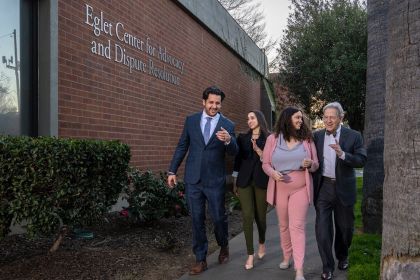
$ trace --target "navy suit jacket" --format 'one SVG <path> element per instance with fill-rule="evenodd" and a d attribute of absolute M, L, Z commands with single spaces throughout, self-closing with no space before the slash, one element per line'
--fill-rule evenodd
<path fill-rule="evenodd" d="M 238 147 L 234 132 L 234 123 L 221 114 L 214 131 L 206 146 L 200 125 L 202 112 L 200 112 L 187 117 L 185 121 L 184 127 L 170 165 L 169 172 L 176 173 L 186 154 L 188 152 L 185 169 L 184 182 L 188 184 L 196 184 L 200 182 L 209 186 L 217 186 L 224 185 L 226 180 L 225 161 L 225 153 L 235 156 L 238 151 Z M 217 139 L 215 134 L 222 127 L 227 130 L 231 136 L 231 140 L 228 145 Z"/>
<path fill-rule="evenodd" d="M 341 126 L 339 144 L 341 148 L 345 153 L 345 159 L 343 160 L 337 157 L 335 170 L 337 190 L 336 191 L 338 197 L 345 206 L 351 206 L 355 204 L 356 200 L 356 177 L 354 168 L 359 168 L 364 166 L 367 156 L 366 149 L 364 148 L 363 139 L 360 133 L 354 130 Z M 323 153 L 324 147 L 325 129 L 323 129 L 314 133 L 314 140 L 319 160 L 319 169 L 313 174 L 314 190 L 314 196 L 315 206 L 322 182 L 323 162 Z"/>

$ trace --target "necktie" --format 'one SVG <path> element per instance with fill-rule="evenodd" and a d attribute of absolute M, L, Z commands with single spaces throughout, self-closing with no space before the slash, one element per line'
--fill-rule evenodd
<path fill-rule="evenodd" d="M 337 132 L 336 131 L 330 132 L 331 131 L 326 131 L 326 135 L 331 135 L 332 133 L 333 137 L 336 137 Z"/>
<path fill-rule="evenodd" d="M 206 117 L 207 120 L 204 128 L 204 136 L 203 134 L 204 138 L 205 144 L 207 144 L 209 140 L 210 136 L 211 120 L 213 119 L 210 117 Z"/>

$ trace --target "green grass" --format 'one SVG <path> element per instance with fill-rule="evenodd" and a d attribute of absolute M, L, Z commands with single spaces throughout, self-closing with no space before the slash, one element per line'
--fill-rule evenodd
<path fill-rule="evenodd" d="M 348 273 L 348 280 L 374 280 L 379 279 L 381 248 L 381 235 L 360 233 L 362 232 L 362 219 L 361 210 L 362 192 L 363 178 L 357 178 L 357 202 L 355 206 L 355 227 L 356 229 L 349 255 L 350 267 Z"/>

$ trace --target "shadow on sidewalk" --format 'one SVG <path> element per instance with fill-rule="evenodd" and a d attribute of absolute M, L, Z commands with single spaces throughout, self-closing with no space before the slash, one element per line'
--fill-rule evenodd
<path fill-rule="evenodd" d="M 259 260 L 255 258 L 254 268 L 250 270 L 245 270 L 244 266 L 247 256 L 245 242 L 243 233 L 238 235 L 230 241 L 230 260 L 227 264 L 219 265 L 217 261 L 219 250 L 218 250 L 207 258 L 208 270 L 200 275 L 196 276 L 183 275 L 180 279 L 238 280 L 247 279 L 271 280 L 272 279 L 294 279 L 295 273 L 293 267 L 286 270 L 281 270 L 278 266 L 282 259 L 281 250 L 279 240 L 279 232 L 276 212 L 273 210 L 267 214 L 267 224 L 266 243 L 267 253 L 263 260 Z M 322 269 L 321 259 L 318 252 L 315 235 L 315 209 L 311 206 L 308 212 L 307 227 L 306 251 L 304 268 L 306 280 L 319 280 Z M 334 280 L 343 280 L 347 279 L 346 273 L 336 269 L 334 276 Z M 257 240 L 256 226 L 254 224 L 254 240 Z"/>

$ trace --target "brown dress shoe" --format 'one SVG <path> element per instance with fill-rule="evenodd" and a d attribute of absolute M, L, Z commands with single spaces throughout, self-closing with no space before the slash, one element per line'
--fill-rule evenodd
<path fill-rule="evenodd" d="M 228 262 L 229 258 L 229 247 L 227 246 L 225 247 L 221 247 L 218 259 L 219 263 L 222 264 Z"/>
<path fill-rule="evenodd" d="M 202 261 L 200 262 L 196 262 L 191 268 L 189 274 L 192 275 L 196 275 L 200 274 L 206 270 L 207 270 L 207 265 L 206 261 Z"/>

